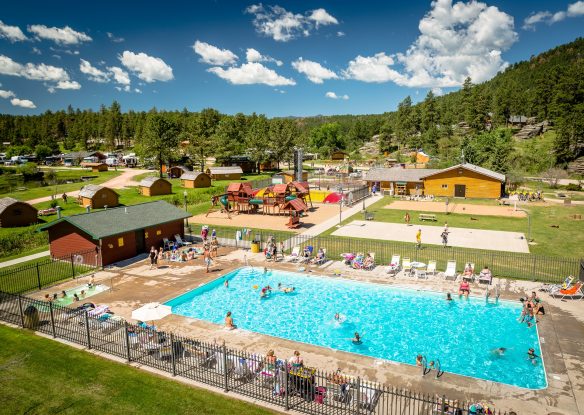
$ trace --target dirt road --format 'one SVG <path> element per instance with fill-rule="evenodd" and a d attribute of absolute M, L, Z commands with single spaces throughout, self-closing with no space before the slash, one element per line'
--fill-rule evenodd
<path fill-rule="evenodd" d="M 101 184 L 101 186 L 107 187 L 115 189 L 120 189 L 129 186 L 137 186 L 138 182 L 131 180 L 136 176 L 145 173 L 151 172 L 151 170 L 137 169 L 124 169 L 120 175 L 113 178 Z M 44 197 L 33 199 L 26 201 L 27 203 L 32 204 L 36 204 L 51 200 L 51 196 Z M 79 190 L 75 191 L 67 192 L 68 197 L 77 197 Z"/>

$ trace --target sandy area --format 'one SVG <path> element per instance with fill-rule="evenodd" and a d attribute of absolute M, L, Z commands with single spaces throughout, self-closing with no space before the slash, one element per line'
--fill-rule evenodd
<path fill-rule="evenodd" d="M 330 218 L 338 215 L 339 210 L 338 205 L 322 204 L 314 204 L 314 208 L 309 210 L 306 217 L 301 218 L 302 226 L 291 230 L 286 225 L 289 219 L 288 215 L 264 215 L 260 213 L 256 214 L 231 214 L 231 219 L 228 218 L 226 214 L 216 210 L 207 215 L 205 214 L 200 214 L 188 219 L 192 223 L 201 223 L 211 225 L 218 225 L 240 227 L 251 227 L 259 229 L 267 229 L 274 230 L 291 231 L 299 233 L 304 232 L 314 226 Z"/>
<path fill-rule="evenodd" d="M 526 217 L 525 211 L 514 210 L 514 206 L 494 206 L 456 203 L 451 200 L 448 207 L 448 211 L 452 213 L 476 215 L 499 216 L 521 218 Z M 388 209 L 402 210 L 421 211 L 436 212 L 443 213 L 447 210 L 444 202 L 419 201 L 396 201 L 384 207 Z"/>
<path fill-rule="evenodd" d="M 441 235 L 444 228 L 440 226 L 414 225 L 409 226 L 404 224 L 389 223 L 370 221 L 354 221 L 333 232 L 332 236 L 339 236 L 408 242 L 415 243 L 417 230 L 422 229 L 421 244 L 442 245 Z M 500 251 L 529 253 L 529 247 L 523 233 L 450 227 L 448 238 L 448 246 L 452 246 Z"/>
<path fill-rule="evenodd" d="M 278 356 L 289 357 L 295 349 L 300 350 L 306 365 L 329 371 L 341 368 L 345 373 L 424 393 L 445 395 L 452 399 L 490 402 L 500 411 L 513 410 L 522 415 L 556 414 L 561 415 L 581 414 L 578 406 L 584 404 L 582 366 L 584 358 L 583 323 L 584 302 L 555 300 L 545 293 L 539 293 L 546 307 L 546 316 L 541 316 L 538 327 L 548 380 L 548 388 L 540 390 L 528 390 L 493 382 L 459 376 L 449 372 L 437 380 L 434 375 L 422 377 L 417 367 L 292 341 L 243 330 L 226 331 L 216 324 L 172 314 L 155 323 L 160 329 L 186 335 L 207 342 L 226 342 L 227 346 L 261 354 L 273 348 Z M 240 250 L 221 249 L 211 273 L 206 275 L 201 258 L 186 264 L 171 263 L 153 271 L 141 259 L 123 268 L 112 267 L 96 274 L 96 280 L 115 289 L 95 295 L 91 300 L 99 304 L 108 304 L 116 314 L 129 319 L 133 310 L 150 301 L 164 302 L 242 265 L 246 257 L 255 266 L 265 266 L 263 256 Z M 333 270 L 339 269 L 343 275 L 337 278 L 442 292 L 454 292 L 459 282 L 447 281 L 438 273 L 427 280 L 419 281 L 406 276 L 401 272 L 394 278 L 389 278 L 381 266 L 369 271 L 353 270 L 338 261 L 327 267 L 315 267 L 308 271 L 329 278 Z M 501 298 L 515 300 L 542 286 L 529 281 L 514 281 L 496 278 L 493 283 L 501 286 Z M 40 299 L 46 292 L 51 293 L 84 283 L 86 278 L 71 281 L 35 294 Z M 285 263 L 269 263 L 269 267 L 295 271 L 299 266 Z M 473 282 L 471 295 L 483 296 L 485 288 Z"/>

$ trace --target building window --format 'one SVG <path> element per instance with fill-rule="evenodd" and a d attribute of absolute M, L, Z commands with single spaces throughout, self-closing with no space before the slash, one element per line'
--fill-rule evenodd
<path fill-rule="evenodd" d="M 443 189 L 448 189 L 448 184 L 442 184 L 441 187 Z"/>
<path fill-rule="evenodd" d="M 125 238 L 121 237 L 119 238 L 118 239 L 118 247 L 123 247 L 124 245 L 124 239 Z"/>
<path fill-rule="evenodd" d="M 162 231 L 161 230 L 157 230 L 156 233 L 156 235 L 161 235 L 162 233 Z"/>

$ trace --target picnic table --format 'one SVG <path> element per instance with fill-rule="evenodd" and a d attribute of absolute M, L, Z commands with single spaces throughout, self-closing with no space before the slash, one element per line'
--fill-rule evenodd
<path fill-rule="evenodd" d="M 419 214 L 419 220 L 422 221 L 427 221 L 425 220 L 432 221 L 437 221 L 437 218 L 435 214 Z"/>

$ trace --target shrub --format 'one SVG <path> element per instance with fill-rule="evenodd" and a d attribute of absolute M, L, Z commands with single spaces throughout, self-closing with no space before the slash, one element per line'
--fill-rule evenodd
<path fill-rule="evenodd" d="M 16 230 L 13 232 L 8 234 L 0 235 L 0 257 L 16 255 L 26 251 L 34 249 L 48 244 L 48 236 L 47 232 L 37 232 L 38 227 L 34 226 L 20 230 Z"/>
<path fill-rule="evenodd" d="M 582 191 L 582 187 L 579 184 L 571 183 L 567 185 L 566 188 L 567 191 Z"/>

